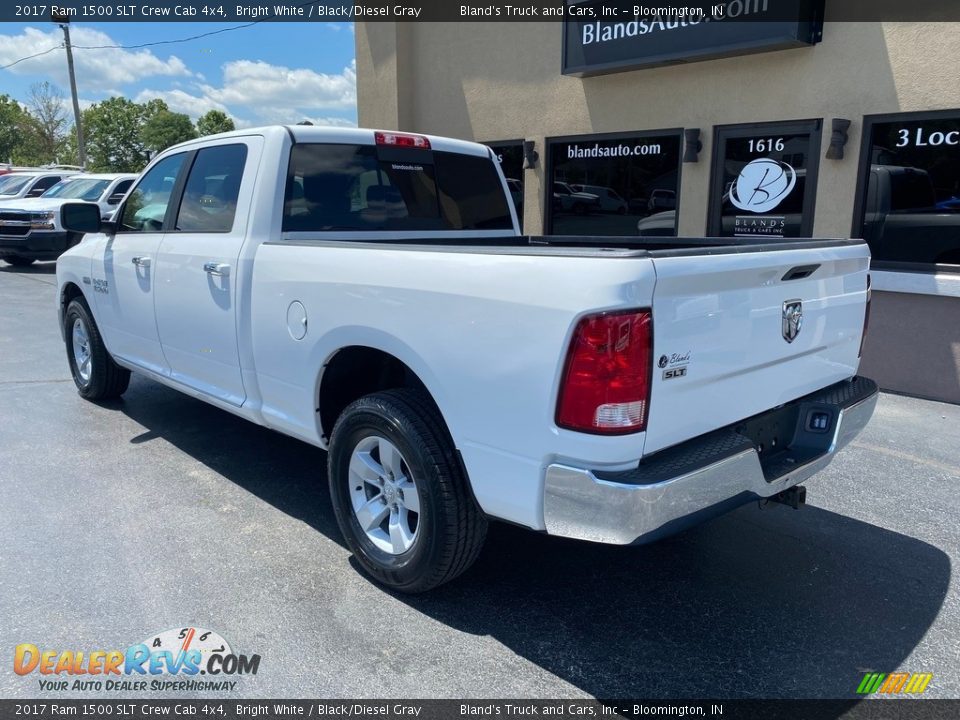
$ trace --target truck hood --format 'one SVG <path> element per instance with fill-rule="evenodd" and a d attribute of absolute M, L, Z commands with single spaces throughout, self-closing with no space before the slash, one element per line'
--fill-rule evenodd
<path fill-rule="evenodd" d="M 0 203 L 6 210 L 44 211 L 59 210 L 62 205 L 67 202 L 71 202 L 71 200 L 58 198 L 40 198 L 22 198 L 6 202 Z"/>

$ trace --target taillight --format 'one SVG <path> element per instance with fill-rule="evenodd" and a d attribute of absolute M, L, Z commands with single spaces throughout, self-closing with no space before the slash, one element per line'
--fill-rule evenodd
<path fill-rule="evenodd" d="M 420 135 L 404 134 L 400 133 L 376 131 L 375 134 L 375 141 L 377 145 L 403 147 L 430 150 L 431 146 L 428 138 Z"/>
<path fill-rule="evenodd" d="M 865 313 L 861 341 L 858 356 L 858 358 L 862 357 L 863 349 L 867 334 L 870 316 L 872 293 L 871 287 L 872 283 L 870 275 L 868 273 L 867 278 L 866 300 Z"/>
<path fill-rule="evenodd" d="M 620 313 L 603 313 L 586 317 L 579 322 L 573 335 L 560 388 L 556 420 L 558 425 L 567 429 L 600 434 L 624 434 L 642 431 L 646 426 L 649 401 L 652 354 L 651 313 L 645 310 Z"/>

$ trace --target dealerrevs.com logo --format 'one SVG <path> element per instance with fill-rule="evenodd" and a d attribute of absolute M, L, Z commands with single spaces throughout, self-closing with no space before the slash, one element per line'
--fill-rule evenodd
<path fill-rule="evenodd" d="M 175 691 L 233 691 L 238 683 L 232 678 L 239 675 L 257 675 L 262 656 L 235 653 L 227 641 L 216 632 L 196 627 L 184 627 L 161 632 L 122 650 L 63 650 L 43 648 L 34 643 L 23 643 L 16 646 L 14 654 L 14 672 L 21 676 L 36 676 L 40 691 L 141 691 L 152 690 Z M 196 676 L 206 676 L 202 681 Z"/>

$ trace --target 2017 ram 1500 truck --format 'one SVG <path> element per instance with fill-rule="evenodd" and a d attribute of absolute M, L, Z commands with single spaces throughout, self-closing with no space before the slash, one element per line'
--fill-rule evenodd
<path fill-rule="evenodd" d="M 95 205 L 67 204 L 61 209 L 66 228 L 89 234 L 58 261 L 59 310 L 70 368 L 81 396 L 93 400 L 121 395 L 133 370 L 257 423 L 328 450 L 328 477 L 335 515 L 352 552 L 375 579 L 404 591 L 424 591 L 463 573 L 480 551 L 489 517 L 556 535 L 619 544 L 650 540 L 755 498 L 800 499 L 799 484 L 824 467 L 869 421 L 878 395 L 874 382 L 856 376 L 867 307 L 869 253 L 864 243 L 848 240 L 746 245 L 720 240 L 539 237 L 520 236 L 507 185 L 488 147 L 434 136 L 296 126 L 237 131 L 175 146 L 155 157 L 109 223 Z"/>

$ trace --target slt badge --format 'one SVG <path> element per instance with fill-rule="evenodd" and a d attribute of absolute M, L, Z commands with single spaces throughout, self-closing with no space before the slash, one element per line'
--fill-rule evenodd
<path fill-rule="evenodd" d="M 797 337 L 802 329 L 803 317 L 802 301 L 799 299 L 784 301 L 782 315 L 782 333 L 783 337 L 788 343 L 792 343 Z"/>

